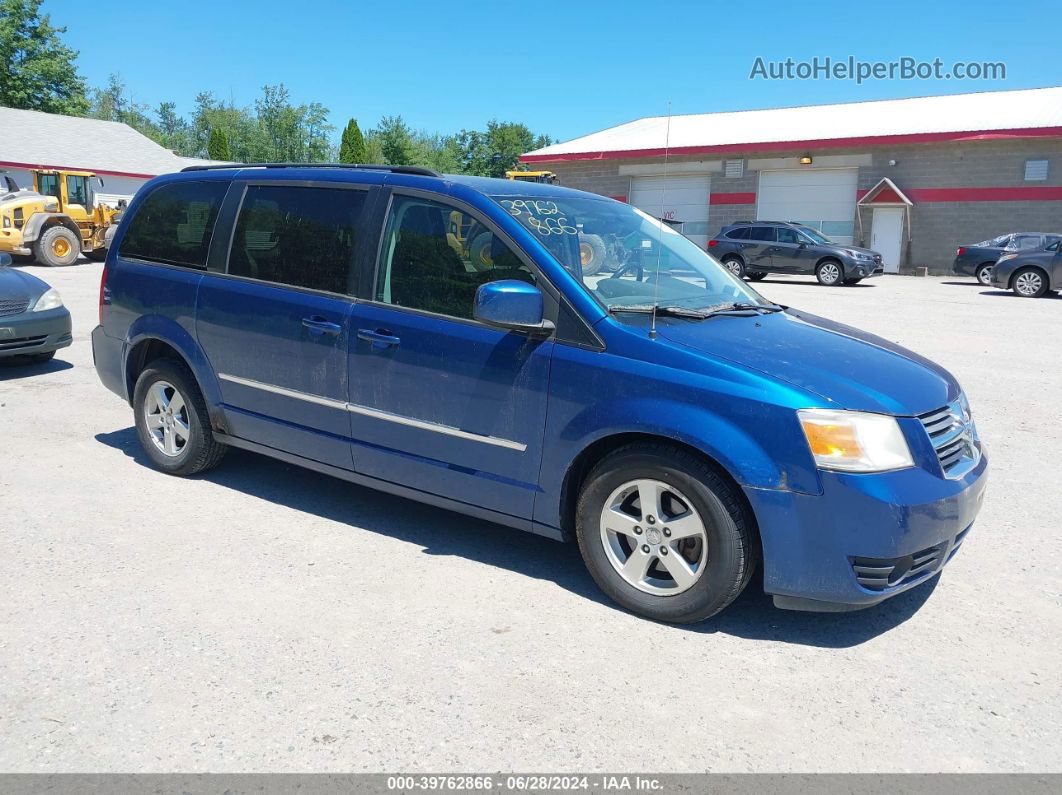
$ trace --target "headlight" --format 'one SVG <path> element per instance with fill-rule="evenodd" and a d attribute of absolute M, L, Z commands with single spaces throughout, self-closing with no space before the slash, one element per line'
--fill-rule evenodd
<path fill-rule="evenodd" d="M 63 301 L 58 291 L 54 288 L 49 288 L 46 292 L 41 295 L 34 306 L 32 311 L 37 312 L 57 308 L 63 306 Z"/>
<path fill-rule="evenodd" d="M 888 416 L 861 412 L 827 409 L 802 409 L 797 414 L 818 468 L 850 472 L 880 472 L 914 466 L 908 445 L 895 418 Z"/>
<path fill-rule="evenodd" d="M 1002 256 L 997 260 L 997 264 L 1017 257 L 1017 253 L 1007 254 Z"/>

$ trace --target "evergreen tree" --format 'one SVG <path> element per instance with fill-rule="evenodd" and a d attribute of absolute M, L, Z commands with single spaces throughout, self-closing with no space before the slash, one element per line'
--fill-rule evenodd
<path fill-rule="evenodd" d="M 368 152 L 365 139 L 356 120 L 351 118 L 343 131 L 339 150 L 338 161 L 342 163 L 363 163 L 372 162 L 367 159 Z"/>
<path fill-rule="evenodd" d="M 215 127 L 211 129 L 208 145 L 208 155 L 210 159 L 224 161 L 232 161 L 233 159 L 228 137 L 223 129 L 219 127 Z"/>

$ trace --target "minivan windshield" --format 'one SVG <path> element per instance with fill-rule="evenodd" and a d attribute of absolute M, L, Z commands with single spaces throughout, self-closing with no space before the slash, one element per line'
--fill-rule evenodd
<path fill-rule="evenodd" d="M 595 298 L 611 311 L 653 306 L 700 311 L 740 304 L 769 307 L 773 305 L 724 268 L 704 250 L 670 226 L 631 206 L 614 200 L 563 196 L 554 198 L 503 195 L 491 197 L 534 235 L 568 271 L 572 273 Z"/>

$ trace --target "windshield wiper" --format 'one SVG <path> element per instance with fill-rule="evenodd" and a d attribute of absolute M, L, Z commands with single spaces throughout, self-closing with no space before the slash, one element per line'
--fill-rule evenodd
<path fill-rule="evenodd" d="M 755 312 L 767 314 L 784 311 L 786 307 L 775 304 L 754 304 L 743 302 L 737 302 L 728 304 L 704 313 L 705 318 L 720 315 L 737 315 L 749 312 Z"/>
<path fill-rule="evenodd" d="M 703 319 L 709 316 L 707 312 L 674 306 L 659 306 L 655 308 L 656 315 L 665 316 L 699 319 Z M 609 308 L 609 312 L 614 314 L 621 313 L 651 314 L 655 311 L 653 305 L 631 305 L 629 306 L 613 306 Z"/>

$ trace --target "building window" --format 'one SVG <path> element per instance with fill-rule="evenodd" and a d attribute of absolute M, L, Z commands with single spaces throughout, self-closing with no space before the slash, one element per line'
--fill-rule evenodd
<path fill-rule="evenodd" d="M 743 176 L 743 170 L 744 160 L 725 160 L 725 178 L 739 178 Z"/>
<path fill-rule="evenodd" d="M 1039 160 L 1026 160 L 1025 164 L 1024 181 L 1045 181 L 1048 177 L 1048 165 L 1049 161 L 1045 159 Z"/>

